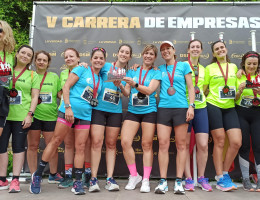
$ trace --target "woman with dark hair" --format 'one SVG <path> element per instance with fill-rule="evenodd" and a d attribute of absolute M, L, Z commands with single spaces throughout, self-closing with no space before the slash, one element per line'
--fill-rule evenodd
<path fill-rule="evenodd" d="M 164 194 L 168 191 L 167 180 L 167 173 L 169 161 L 169 154 L 170 138 L 173 127 L 174 129 L 177 152 L 176 161 L 176 179 L 174 189 L 174 194 L 185 194 L 182 184 L 182 177 L 184 172 L 186 159 L 186 141 L 189 121 L 193 119 L 195 106 L 194 101 L 195 96 L 194 87 L 192 83 L 191 68 L 186 62 L 177 62 L 175 53 L 176 51 L 171 41 L 164 41 L 160 46 L 160 50 L 162 57 L 166 63 L 158 67 L 162 72 L 162 78 L 160 90 L 160 99 L 158 107 L 157 120 L 157 132 L 159 143 L 159 150 L 158 157 L 160 169 L 160 174 L 161 178 L 158 185 L 155 189 L 155 193 Z M 186 94 L 186 86 L 188 90 L 190 104 L 188 104 Z"/>
<path fill-rule="evenodd" d="M 203 88 L 205 73 L 205 68 L 199 63 L 199 59 L 203 49 L 202 47 L 202 43 L 199 39 L 194 39 L 189 42 L 188 47 L 188 62 L 192 71 L 192 77 L 195 93 L 195 102 L 194 118 L 190 122 L 188 129 L 187 142 L 186 150 L 187 154 L 185 170 L 185 177 L 186 175 L 185 184 L 185 190 L 194 191 L 194 182 L 191 175 L 190 164 L 190 151 L 189 153 L 191 134 L 192 127 L 194 130 L 196 142 L 196 147 L 197 151 L 196 155 L 198 168 L 198 184 L 203 190 L 208 191 L 212 191 L 212 187 L 208 182 L 208 178 L 204 177 L 205 170 L 208 158 L 208 142 L 209 134 L 208 115 L 206 105 L 206 100 L 205 96 L 203 92 Z M 187 99 L 189 103 L 188 93 L 187 91 Z"/>
<path fill-rule="evenodd" d="M 91 126 L 91 137 L 92 141 L 91 152 L 91 167 L 92 177 L 90 183 L 89 191 L 92 192 L 100 190 L 98 183 L 97 176 L 98 169 L 101 157 L 101 149 L 103 144 L 104 136 L 104 131 L 106 134 L 105 140 L 106 148 L 106 153 L 107 175 L 106 184 L 105 188 L 109 191 L 119 191 L 119 186 L 113 178 L 113 173 L 115 165 L 116 157 L 116 145 L 122 122 L 122 105 L 121 92 L 125 93 L 124 92 L 124 88 L 125 82 L 121 83 L 121 81 L 115 81 L 113 82 L 104 82 L 102 89 L 98 98 L 99 103 L 98 106 L 93 108 Z M 117 61 L 112 64 L 107 62 L 102 69 L 100 73 L 103 81 L 108 81 L 108 76 L 112 76 L 111 72 L 126 71 L 128 63 L 132 56 L 132 47 L 127 44 L 122 44 L 118 50 Z"/>
<path fill-rule="evenodd" d="M 220 41 L 216 41 L 211 46 L 213 57 L 211 64 L 207 66 L 205 72 L 204 93 L 208 93 L 206 100 L 207 100 L 207 106 L 209 122 L 209 127 L 214 140 L 213 157 L 216 173 L 217 184 L 216 188 L 222 191 L 228 191 L 236 189 L 238 188 L 232 181 L 228 173 L 230 167 L 236 156 L 241 145 L 242 137 L 238 116 L 234 107 L 235 107 L 234 101 L 236 96 L 236 79 L 237 67 L 235 64 L 231 63 L 227 55 L 228 51 L 224 42 Z M 223 162 L 223 156 L 224 144 L 226 136 L 226 132 L 229 140 L 229 146 Z"/>
<path fill-rule="evenodd" d="M 128 77 L 123 79 L 126 83 L 124 95 L 129 97 L 128 111 L 123 124 L 121 132 L 121 143 L 125 160 L 129 170 L 130 174 L 128 183 L 125 187 L 126 190 L 133 190 L 138 183 L 142 181 L 142 185 L 139 192 L 150 192 L 150 188 L 149 179 L 152 168 L 153 158 L 153 139 L 156 126 L 156 122 L 157 106 L 155 96 L 156 92 L 155 91 L 159 86 L 161 78 L 161 70 L 154 70 L 154 63 L 157 57 L 158 51 L 157 47 L 151 44 L 145 46 L 142 52 L 143 61 L 142 66 L 135 71 L 130 69 L 128 72 Z M 132 144 L 134 138 L 141 124 L 142 130 L 142 138 L 143 160 L 143 178 L 137 173 L 134 149 L 133 150 Z"/>
<path fill-rule="evenodd" d="M 13 179 L 10 185 L 9 192 L 12 193 L 20 192 L 19 176 L 24 163 L 25 145 L 26 138 L 28 129 L 31 125 L 34 114 L 38 101 L 40 84 L 39 82 L 39 78 L 36 72 L 30 71 L 29 68 L 33 60 L 34 53 L 33 48 L 27 45 L 22 45 L 17 51 L 15 57 L 15 61 L 13 71 L 13 80 L 11 81 L 10 100 L 9 112 L 5 126 L 1 137 L 0 138 L 0 177 L 6 178 L 6 176 L 8 161 L 7 146 L 8 148 L 9 139 L 12 133 L 13 166 Z"/>
<path fill-rule="evenodd" d="M 258 53 L 254 51 L 249 51 L 242 57 L 241 66 L 246 75 L 242 75 L 241 79 L 237 79 L 237 83 L 236 104 L 236 111 L 237 111 L 242 133 L 242 145 L 239 151 L 239 162 L 243 180 L 242 181 L 244 190 L 251 191 L 255 191 L 260 192 L 260 139 L 259 135 L 260 125 L 260 88 L 259 90 L 260 78 L 257 72 L 259 71 L 260 57 Z M 249 166 L 250 140 L 250 136 L 252 143 L 252 147 L 254 155 L 258 180 L 256 188 L 253 187 L 250 181 L 249 176 Z"/>
<path fill-rule="evenodd" d="M 106 59 L 106 53 L 104 49 L 98 47 L 92 49 L 91 57 L 90 61 L 92 65 L 88 69 L 81 66 L 75 67 L 71 72 L 63 88 L 63 100 L 59 110 L 58 117 L 53 137 L 43 152 L 42 158 L 35 173 L 32 176 L 32 181 L 30 187 L 30 192 L 36 194 L 40 193 L 41 191 L 40 185 L 43 171 L 47 164 L 53 156 L 55 151 L 64 139 L 67 134 L 70 133 L 71 128 L 74 127 L 75 137 L 75 155 L 74 160 L 75 176 L 76 180 L 73 184 L 72 192 L 77 195 L 85 194 L 82 181 L 81 181 L 85 156 L 85 145 L 88 138 L 91 120 L 92 107 L 97 106 L 98 102 L 97 98 L 98 94 L 101 90 L 102 85 L 102 81 L 99 75 L 100 70 L 104 66 Z M 68 51 L 65 51 L 65 58 L 67 57 Z"/>
<path fill-rule="evenodd" d="M 61 92 L 61 88 L 58 75 L 52 72 L 47 72 L 51 62 L 51 58 L 50 54 L 45 51 L 39 51 L 35 53 L 35 57 L 34 62 L 36 67 L 36 71 L 39 77 L 40 83 L 40 94 L 38 102 L 34 115 L 34 121 L 31 126 L 27 136 L 28 145 L 27 154 L 27 160 L 29 168 L 31 173 L 35 172 L 37 168 L 37 159 L 38 149 L 40 141 L 40 136 L 42 131 L 45 141 L 46 145 L 49 143 L 53 134 L 57 119 L 57 97 Z M 53 158 L 50 162 L 50 173 L 48 183 L 59 183 L 64 180 L 58 172 L 57 174 L 58 157 L 58 153 L 57 148 L 55 154 Z"/>

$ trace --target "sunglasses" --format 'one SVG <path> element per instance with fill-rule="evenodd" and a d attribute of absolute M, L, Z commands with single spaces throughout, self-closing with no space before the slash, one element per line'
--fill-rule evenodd
<path fill-rule="evenodd" d="M 4 32 L 3 31 L 2 27 L 1 29 L 0 27 L 0 33 Z"/>
<path fill-rule="evenodd" d="M 103 52 L 105 54 L 106 54 L 106 50 L 104 48 L 98 47 L 94 47 L 92 50 L 92 52 L 99 50 Z"/>

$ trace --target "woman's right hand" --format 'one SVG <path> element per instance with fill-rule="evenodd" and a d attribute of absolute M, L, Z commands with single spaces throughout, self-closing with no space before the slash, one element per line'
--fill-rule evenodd
<path fill-rule="evenodd" d="M 136 71 L 140 65 L 139 64 L 135 64 L 131 66 L 130 69 Z"/>
<path fill-rule="evenodd" d="M 88 67 L 88 63 L 82 62 L 78 64 L 80 65 L 78 66 L 82 66 L 87 69 Z"/>
<path fill-rule="evenodd" d="M 242 76 L 242 75 L 246 75 L 245 71 L 243 69 L 239 69 L 236 75 L 239 80 Z"/>
<path fill-rule="evenodd" d="M 239 92 L 242 93 L 246 86 L 246 83 L 244 82 L 240 84 L 238 88 Z"/>
<path fill-rule="evenodd" d="M 72 124 L 74 123 L 74 115 L 72 110 L 70 106 L 69 108 L 64 108 L 66 109 L 65 112 L 65 120 Z"/>

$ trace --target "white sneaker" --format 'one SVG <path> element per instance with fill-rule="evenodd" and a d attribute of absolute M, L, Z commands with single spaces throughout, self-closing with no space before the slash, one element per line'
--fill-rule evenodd
<path fill-rule="evenodd" d="M 156 187 L 154 192 L 157 194 L 165 194 L 166 191 L 168 191 L 167 180 L 163 179 L 160 179 L 158 186 Z"/>
<path fill-rule="evenodd" d="M 145 193 L 151 192 L 150 191 L 149 179 L 143 179 L 142 181 L 142 185 L 140 189 L 140 192 Z"/>
<path fill-rule="evenodd" d="M 107 189 L 109 191 L 119 191 L 119 186 L 115 180 L 111 177 L 107 179 L 106 182 L 105 189 Z"/>
<path fill-rule="evenodd" d="M 174 189 L 174 194 L 185 194 L 184 188 L 183 188 L 182 184 L 182 180 L 180 179 L 176 179 Z"/>
<path fill-rule="evenodd" d="M 130 174 L 129 179 L 127 186 L 126 184 L 125 189 L 127 190 L 134 190 L 136 186 L 140 181 L 141 183 L 142 177 L 142 175 L 141 177 L 138 173 L 137 176 L 131 176 Z"/>

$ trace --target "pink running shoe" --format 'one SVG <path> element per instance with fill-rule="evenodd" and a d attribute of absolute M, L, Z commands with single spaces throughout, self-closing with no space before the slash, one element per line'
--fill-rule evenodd
<path fill-rule="evenodd" d="M 206 178 L 203 176 L 201 176 L 198 180 L 198 185 L 202 190 L 210 192 L 208 191 L 212 191 L 212 188 L 208 181 L 208 178 Z"/>
<path fill-rule="evenodd" d="M 21 191 L 20 188 L 20 183 L 18 179 L 13 179 L 10 184 L 9 193 L 17 193 Z"/>
<path fill-rule="evenodd" d="M 184 189 L 188 191 L 195 191 L 194 186 L 194 180 L 193 182 L 192 178 L 186 178 L 185 181 L 185 185 Z"/>
<path fill-rule="evenodd" d="M 8 181 L 7 179 L 5 182 L 4 182 L 0 180 L 0 190 L 4 190 L 9 188 Z"/>

